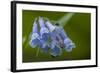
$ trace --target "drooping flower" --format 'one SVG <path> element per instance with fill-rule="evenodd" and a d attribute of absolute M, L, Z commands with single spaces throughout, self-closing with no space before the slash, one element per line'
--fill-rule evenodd
<path fill-rule="evenodd" d="M 75 49 L 75 45 L 65 32 L 63 28 L 62 27 L 58 27 L 57 25 L 56 30 L 59 34 L 63 41 L 63 46 L 66 46 L 64 47 L 67 52 L 71 52 L 74 47 Z"/>
<path fill-rule="evenodd" d="M 40 16 L 38 21 L 40 26 L 40 40 L 42 45 L 41 47 L 44 51 L 45 52 L 49 51 L 48 50 L 48 42 L 49 34 L 49 30 L 46 28 L 45 23 L 45 22 L 42 17 L 41 18 Z"/>
<path fill-rule="evenodd" d="M 61 49 L 59 45 L 57 44 L 59 40 L 58 36 L 57 38 L 58 33 L 56 31 L 55 33 L 56 27 L 52 25 L 53 24 L 48 21 L 46 21 L 46 25 L 48 28 L 50 32 L 50 36 L 52 41 L 51 44 L 50 49 L 51 47 L 51 55 L 56 56 L 61 55 Z"/>
<path fill-rule="evenodd" d="M 50 54 L 55 57 L 58 56 L 60 56 L 62 52 L 61 48 L 57 45 L 56 46 L 56 42 L 54 41 L 52 41 L 51 44 L 50 49 L 51 47 L 51 51 Z"/>
<path fill-rule="evenodd" d="M 34 21 L 33 28 L 33 32 L 32 32 L 30 44 L 33 48 L 37 46 L 43 50 L 43 51 L 47 53 L 49 48 L 50 48 L 50 53 L 51 55 L 57 57 L 55 56 L 59 56 L 63 53 L 62 52 L 63 47 L 67 52 L 71 52 L 74 47 L 75 49 L 75 45 L 65 32 L 63 28 L 59 26 L 57 26 L 53 24 L 48 20 L 45 21 L 42 17 L 39 17 L 38 19 Z M 40 30 L 39 31 L 38 24 L 40 26 Z"/>
<path fill-rule="evenodd" d="M 37 19 L 36 18 L 33 24 L 34 28 L 33 26 L 31 37 L 31 38 L 29 43 L 31 47 L 35 48 L 36 46 L 40 46 L 41 44 L 41 42 L 39 40 L 40 35 L 39 34 L 37 23 Z"/>
<path fill-rule="evenodd" d="M 45 41 L 47 41 L 49 36 L 49 31 L 45 26 L 45 22 L 42 17 L 39 17 L 39 19 L 40 31 L 41 38 Z"/>
<path fill-rule="evenodd" d="M 33 24 L 32 35 L 31 36 L 30 45 L 33 49 L 34 48 L 37 46 L 43 50 L 43 51 L 47 53 L 48 52 L 48 48 L 47 39 L 49 37 L 45 36 L 46 34 L 47 36 L 48 32 L 47 33 L 48 29 L 45 27 L 44 20 L 41 18 L 40 17 L 38 21 L 37 18 L 36 18 Z M 38 26 L 41 26 L 39 27 L 41 28 L 39 33 L 39 29 Z M 37 24 L 39 23 L 39 25 Z M 46 30 L 47 30 L 47 31 L 46 31 Z"/>
<path fill-rule="evenodd" d="M 52 41 L 55 41 L 55 44 L 52 44 L 59 47 L 59 49 L 62 48 L 66 48 L 64 49 L 69 52 L 73 49 L 71 48 L 75 48 L 75 45 L 74 44 L 69 38 L 66 34 L 65 32 L 61 27 L 53 25 L 48 21 L 46 23 L 48 28 L 49 28 Z M 58 52 L 58 56 L 60 53 L 61 52 Z M 61 51 L 61 50 L 60 49 L 60 51 Z M 55 53 L 56 53 L 56 52 L 55 51 Z"/>

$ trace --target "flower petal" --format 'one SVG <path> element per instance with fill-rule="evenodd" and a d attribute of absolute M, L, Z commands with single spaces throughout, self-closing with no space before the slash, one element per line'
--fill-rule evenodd
<path fill-rule="evenodd" d="M 51 39 L 55 41 L 55 45 L 59 46 L 61 48 L 65 47 L 64 46 L 64 42 L 60 34 L 59 35 L 59 31 L 56 30 L 56 27 L 55 30 L 50 33 L 51 37 Z"/>
<path fill-rule="evenodd" d="M 33 33 L 38 33 L 39 32 L 38 29 L 37 20 L 36 18 L 33 24 Z"/>
<path fill-rule="evenodd" d="M 65 48 L 66 51 L 71 52 L 73 47 L 74 48 L 75 48 L 75 44 L 68 38 L 64 40 Z"/>
<path fill-rule="evenodd" d="M 40 32 L 41 36 L 42 39 L 47 40 L 49 36 L 49 32 L 47 28 L 41 28 Z"/>
<path fill-rule="evenodd" d="M 75 45 L 72 41 L 67 35 L 63 29 L 64 28 L 58 27 L 56 28 L 56 32 L 58 32 L 62 38 L 64 42 L 63 42 L 65 46 L 66 51 L 70 52 L 70 50 L 71 52 L 74 47 L 75 49 Z"/>
<path fill-rule="evenodd" d="M 46 41 L 47 40 L 49 36 L 49 31 L 47 27 L 46 29 L 45 22 L 42 17 L 39 17 L 39 19 L 40 31 L 41 38 Z"/>
<path fill-rule="evenodd" d="M 55 47 L 51 49 L 51 53 L 50 54 L 54 56 L 58 56 L 61 55 L 61 49 L 56 46 L 53 46 Z"/>
<path fill-rule="evenodd" d="M 45 22 L 42 17 L 39 17 L 39 21 L 38 19 L 40 26 L 41 27 L 45 27 Z"/>
<path fill-rule="evenodd" d="M 54 31 L 55 30 L 55 26 L 53 25 L 52 24 L 50 21 L 46 21 L 45 23 L 50 32 Z"/>
<path fill-rule="evenodd" d="M 39 37 L 40 37 L 38 29 L 38 26 L 36 21 L 38 20 L 36 18 L 33 24 L 33 27 L 32 31 L 33 31 L 31 36 L 30 43 L 29 41 L 30 46 L 34 48 L 38 45 L 40 45 Z"/>
<path fill-rule="evenodd" d="M 63 28 L 61 27 L 56 27 L 56 31 L 59 33 L 63 40 L 67 38 L 68 37 Z"/>

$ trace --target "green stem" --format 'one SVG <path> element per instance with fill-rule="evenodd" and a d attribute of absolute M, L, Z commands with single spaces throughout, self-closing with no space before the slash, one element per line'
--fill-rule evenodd
<path fill-rule="evenodd" d="M 36 57 L 38 57 L 39 53 L 39 48 L 37 48 Z"/>
<path fill-rule="evenodd" d="M 67 22 L 68 24 L 68 22 L 72 17 L 75 13 L 68 13 L 66 14 L 57 21 L 63 28 Z"/>

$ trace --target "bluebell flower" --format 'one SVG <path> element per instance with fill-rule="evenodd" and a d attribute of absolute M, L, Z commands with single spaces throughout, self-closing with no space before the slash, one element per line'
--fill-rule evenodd
<path fill-rule="evenodd" d="M 64 40 L 65 48 L 65 50 L 69 52 L 71 52 L 74 47 L 75 49 L 75 44 L 73 43 L 71 39 L 67 38 Z"/>
<path fill-rule="evenodd" d="M 40 43 L 38 47 L 44 52 L 47 53 L 49 48 L 48 46 L 48 42 L 47 44 L 42 38 L 39 38 Z"/>
<path fill-rule="evenodd" d="M 69 38 L 66 34 L 64 30 L 60 27 L 53 25 L 48 21 L 46 22 L 48 29 L 49 27 L 50 33 L 51 31 L 51 36 L 52 40 L 56 42 L 55 46 L 58 46 L 60 48 L 66 48 L 64 49 L 69 52 L 73 49 L 71 48 L 75 48 L 75 45 L 74 44 Z M 56 52 L 55 51 L 55 53 L 56 53 Z M 59 56 L 59 53 L 58 54 Z"/>
<path fill-rule="evenodd" d="M 67 52 L 71 52 L 74 47 L 75 49 L 75 45 L 65 32 L 63 28 L 59 26 L 54 25 L 48 20 L 45 21 L 42 17 L 37 18 L 39 19 L 35 19 L 33 26 L 32 35 L 31 36 L 30 45 L 34 48 L 37 46 L 43 50 L 43 52 L 47 53 L 49 48 L 50 48 L 50 53 L 51 55 L 57 57 L 55 56 L 59 56 L 63 53 L 62 52 L 63 47 Z M 39 28 L 40 25 L 40 30 Z"/>
<path fill-rule="evenodd" d="M 51 25 L 53 24 L 48 21 L 46 21 L 46 25 L 48 28 L 50 32 L 50 36 L 52 41 L 51 44 L 50 49 L 51 47 L 51 55 L 56 56 L 57 56 L 61 55 L 61 51 L 62 52 L 60 47 L 59 44 L 57 44 L 59 40 L 60 39 L 56 36 L 58 35 L 56 31 L 55 33 L 55 28 L 56 30 L 55 26 Z"/>
<path fill-rule="evenodd" d="M 57 29 L 55 30 L 57 30 L 59 34 L 62 38 L 64 42 L 65 49 L 67 52 L 71 52 L 74 47 L 75 49 L 75 45 L 72 41 L 67 35 L 63 29 L 62 27 L 57 27 Z"/>
<path fill-rule="evenodd" d="M 37 19 L 35 19 L 34 23 L 33 23 L 32 35 L 31 35 L 30 45 L 32 48 L 35 48 L 37 46 L 42 49 L 43 51 L 47 53 L 48 52 L 48 46 L 46 42 L 47 40 L 44 37 L 46 32 L 45 33 L 42 30 L 46 31 L 44 29 L 45 29 L 44 27 L 45 27 L 43 23 L 44 21 L 42 20 L 42 18 L 39 19 L 39 25 L 40 25 L 41 29 L 40 29 L 41 33 L 39 32 L 38 23 Z M 43 27 L 43 28 L 42 27 Z"/>
<path fill-rule="evenodd" d="M 61 48 L 57 45 L 56 44 L 55 40 L 54 39 L 51 43 L 50 49 L 51 48 L 50 54 L 55 57 L 58 56 L 60 56 L 62 52 Z"/>
<path fill-rule="evenodd" d="M 39 21 L 38 19 L 40 27 L 40 39 L 42 46 L 41 47 L 44 51 L 45 52 L 49 51 L 48 50 L 48 44 L 49 32 L 48 28 L 45 26 L 45 22 L 42 17 L 39 17 Z"/>
<path fill-rule="evenodd" d="M 30 43 L 29 43 L 31 47 L 35 48 L 37 45 L 40 46 L 41 46 L 41 43 L 39 39 L 40 35 L 39 34 L 37 22 L 37 20 L 36 18 L 33 24 L 33 27 L 31 36 Z"/>
<path fill-rule="evenodd" d="M 39 21 L 40 29 L 40 33 L 41 37 L 44 41 L 44 42 L 48 40 L 49 34 L 49 30 L 46 28 L 45 23 L 45 22 L 42 17 L 39 17 Z"/>

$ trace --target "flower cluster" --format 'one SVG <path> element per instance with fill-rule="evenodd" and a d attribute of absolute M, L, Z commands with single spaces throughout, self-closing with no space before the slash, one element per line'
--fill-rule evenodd
<path fill-rule="evenodd" d="M 36 18 L 33 24 L 32 35 L 31 34 L 30 45 L 33 49 L 34 48 L 37 46 L 42 49 L 46 54 L 49 50 L 50 48 L 50 55 L 55 56 L 53 57 L 60 56 L 61 55 L 63 47 L 67 52 L 71 52 L 74 47 L 75 49 L 75 45 L 67 35 L 62 27 L 52 24 L 49 20 L 44 20 L 43 17 L 38 17 L 40 18 Z"/>

